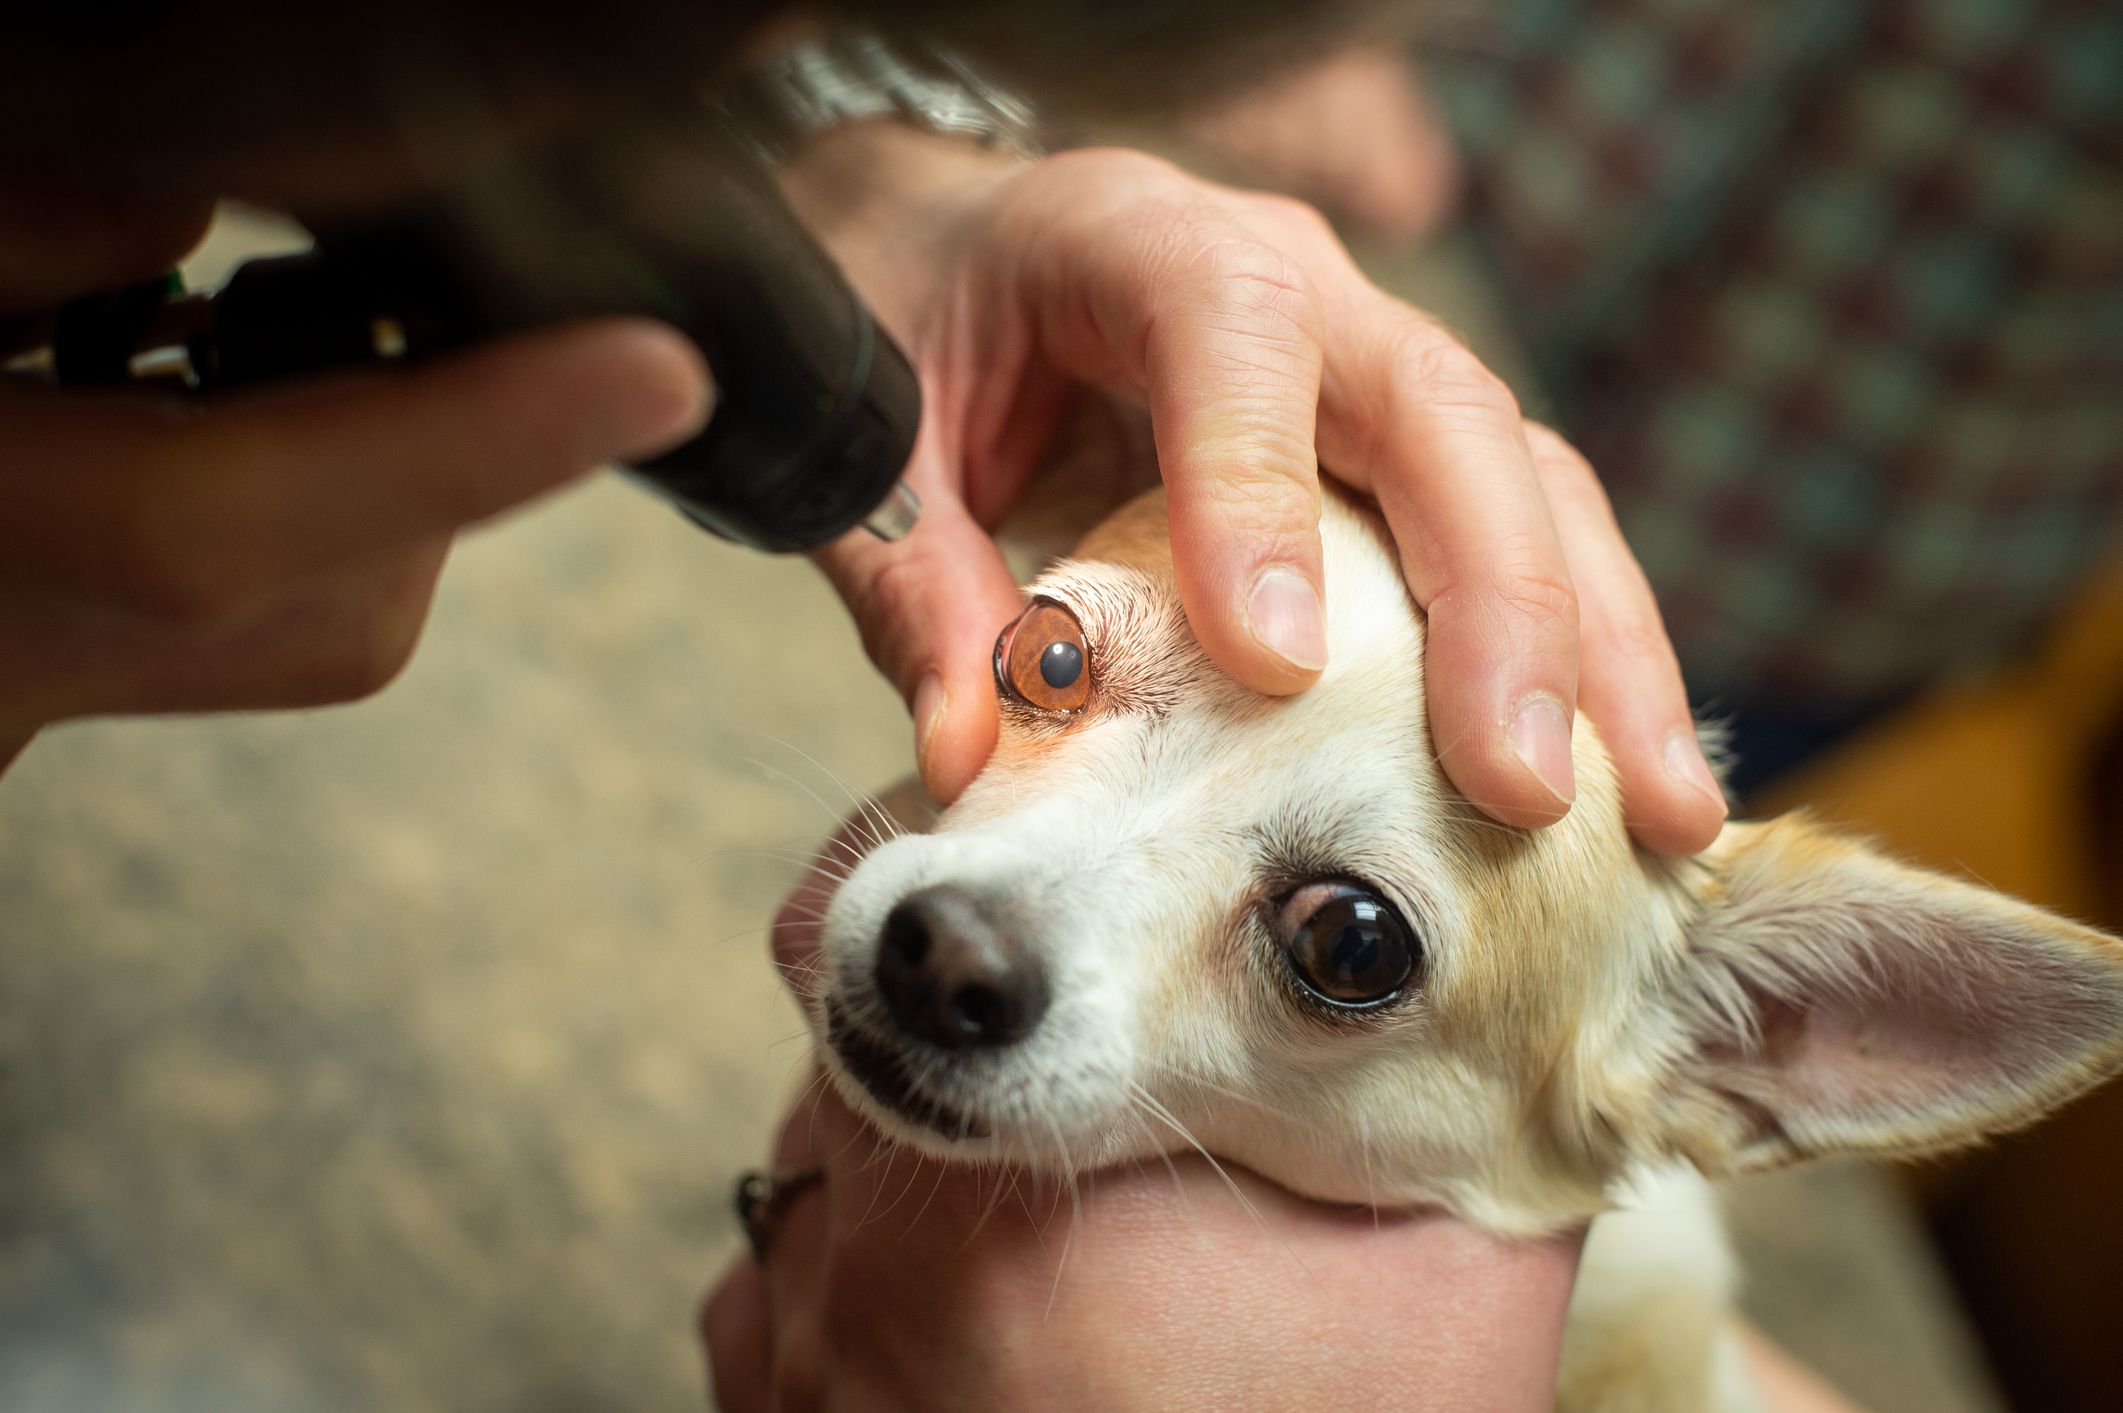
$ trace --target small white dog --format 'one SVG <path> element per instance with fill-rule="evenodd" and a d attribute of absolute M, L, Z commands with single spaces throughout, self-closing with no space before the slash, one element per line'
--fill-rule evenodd
<path fill-rule="evenodd" d="M 1543 1233 L 1598 1215 L 1572 1308 L 1559 1402 L 1574 1409 L 1732 1410 L 1755 1406 L 1732 1336 L 1730 1263 L 1703 1178 L 1827 1154 L 1915 1154 L 2023 1124 L 2123 1067 L 2123 944 L 1988 890 L 1899 865 L 1800 818 L 1730 825 L 1701 857 L 1663 862 L 1631 846 L 1609 761 L 1589 726 L 1576 730 L 1579 799 L 1562 824 L 1530 834 L 1489 823 L 1454 793 L 1438 767 L 1424 717 L 1424 630 L 1375 515 L 1334 493 L 1324 515 L 1331 666 L 1312 690 L 1288 700 L 1253 695 L 1216 672 L 1189 633 L 1174 587 L 1161 497 L 1135 501 L 1044 577 L 995 652 L 1004 728 L 993 762 L 931 832 L 887 841 L 857 867 L 831 903 L 810 1013 L 833 1076 L 850 1101 L 887 1132 L 929 1153 L 1069 1172 L 1198 1144 L 1311 1196 L 1354 1203 L 1435 1204 L 1502 1233 Z"/>

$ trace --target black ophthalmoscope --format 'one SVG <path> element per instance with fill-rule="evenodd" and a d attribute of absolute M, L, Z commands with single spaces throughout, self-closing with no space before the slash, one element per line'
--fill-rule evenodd
<path fill-rule="evenodd" d="M 599 315 L 644 315 L 669 322 L 697 344 L 717 384 L 714 415 L 698 438 L 629 470 L 702 526 L 729 540 L 772 552 L 808 551 L 861 524 L 889 539 L 910 530 L 920 505 L 900 481 L 921 419 L 920 388 L 910 364 L 781 198 L 761 162 L 718 112 L 702 104 L 654 120 L 537 145 L 507 144 L 485 161 L 463 161 L 446 187 L 357 218 L 296 216 L 316 239 L 308 252 L 249 260 L 215 292 L 189 293 L 171 279 L 76 301 L 35 324 L 0 325 L 0 365 L 69 387 L 157 382 L 200 398 L 330 370 L 415 361 L 546 324 Z"/>

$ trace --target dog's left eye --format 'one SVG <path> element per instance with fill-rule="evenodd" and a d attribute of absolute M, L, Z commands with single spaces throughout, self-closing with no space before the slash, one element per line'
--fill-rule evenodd
<path fill-rule="evenodd" d="M 1420 949 L 1417 939 L 1389 902 L 1371 890 L 1350 882 L 1337 880 L 1308 884 L 1290 895 L 1277 912 L 1276 931 L 1296 978 L 1309 990 L 1331 1005 L 1368 1008 L 1393 999 L 1414 973 Z"/>
<path fill-rule="evenodd" d="M 1066 606 L 1052 599 L 1037 598 L 998 638 L 993 659 L 998 686 L 1004 693 L 1045 712 L 1072 713 L 1081 710 L 1088 700 L 1091 687 L 1089 652 L 1079 621 Z"/>

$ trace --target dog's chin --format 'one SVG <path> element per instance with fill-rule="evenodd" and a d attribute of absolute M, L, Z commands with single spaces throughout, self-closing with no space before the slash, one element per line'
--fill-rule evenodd
<path fill-rule="evenodd" d="M 860 1008 L 829 992 L 810 1012 L 828 1073 L 848 1106 L 890 1138 L 929 1155 L 958 1162 L 1000 1162 L 1057 1174 L 1156 1156 L 1165 1150 L 1152 1141 L 1155 1132 L 1123 1113 L 1032 1117 L 1020 1112 L 1026 1101 L 1021 1089 L 996 1096 L 993 1104 L 938 1088 L 918 1077 L 919 1059 L 900 1040 L 859 1020 Z"/>
<path fill-rule="evenodd" d="M 976 1111 L 949 1101 L 923 1087 L 914 1077 L 909 1057 L 900 1046 L 852 1021 L 837 1002 L 829 998 L 825 1006 L 825 1028 L 830 1070 L 850 1105 L 890 1135 L 921 1148 L 960 1157 L 983 1156 L 991 1128 Z"/>

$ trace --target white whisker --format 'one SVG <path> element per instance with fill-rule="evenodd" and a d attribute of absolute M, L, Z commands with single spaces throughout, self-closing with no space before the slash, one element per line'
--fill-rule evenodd
<path fill-rule="evenodd" d="M 1081 1225 L 1083 1214 L 1077 1184 L 1075 1168 L 1064 1137 L 1050 1117 L 1047 1125 L 1054 1136 L 1064 1181 L 1067 1187 L 1071 1211 L 1069 1227 L 1066 1231 L 1050 1294 L 1043 1317 L 1043 1324 L 1050 1318 L 1060 1287 L 1077 1228 Z"/>
<path fill-rule="evenodd" d="M 1255 1206 L 1222 1165 L 1164 1105 L 1132 1079 L 1125 1083 L 1151 1115 L 1171 1128 L 1176 1135 L 1205 1159 L 1241 1205 L 1266 1232 L 1267 1224 Z"/>
<path fill-rule="evenodd" d="M 1272 1116 L 1320 1132 L 1327 1132 L 1325 1126 L 1299 1115 L 1273 1106 L 1253 1095 L 1222 1085 L 1202 1074 L 1185 1068 L 1175 1063 L 1152 1058 L 1148 1062 L 1174 1075 L 1183 1082 L 1197 1085 L 1221 1096 L 1255 1107 Z"/>
<path fill-rule="evenodd" d="M 1129 1116 L 1168 1171 L 1177 1193 L 1184 1204 L 1191 1206 L 1191 1196 L 1166 1147 L 1158 1141 L 1156 1133 L 1147 1122 L 1139 1099 L 1131 1093 L 1129 1097 Z"/>
<path fill-rule="evenodd" d="M 934 1162 L 933 1166 L 937 1169 L 937 1177 L 929 1193 L 915 1214 L 908 1228 L 910 1232 L 919 1225 L 943 1185 L 949 1166 L 941 1162 Z"/>

